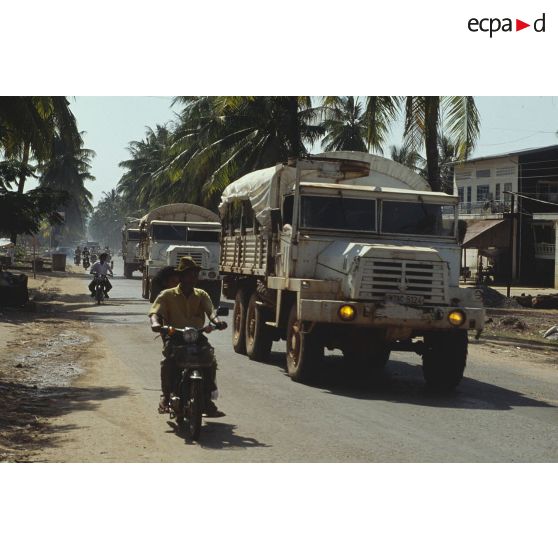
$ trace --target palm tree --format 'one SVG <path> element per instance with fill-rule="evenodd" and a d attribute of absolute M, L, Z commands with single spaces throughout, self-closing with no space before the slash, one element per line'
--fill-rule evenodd
<path fill-rule="evenodd" d="M 304 155 L 323 133 L 324 127 L 318 123 L 319 109 L 312 107 L 311 97 L 226 97 L 176 98 L 174 103 L 185 105 L 180 117 L 180 121 L 173 135 L 174 140 L 169 163 L 163 170 L 186 192 L 190 201 L 200 201 L 214 207 L 223 188 L 233 180 L 248 172 L 276 164 L 289 158 Z"/>
<path fill-rule="evenodd" d="M 433 191 L 438 191 L 442 189 L 440 174 L 439 151 L 439 138 L 442 130 L 447 130 L 448 137 L 456 146 L 458 159 L 466 159 L 474 147 L 479 134 L 480 118 L 473 97 L 450 96 L 446 97 L 428 97 L 407 97 L 405 103 L 405 125 L 404 136 L 407 146 L 413 150 L 420 150 L 423 146 L 426 152 L 427 172 L 428 180 Z M 447 115 L 446 126 L 441 126 L 441 119 L 443 115 Z"/>
<path fill-rule="evenodd" d="M 425 164 L 424 158 L 417 152 L 404 145 L 399 148 L 393 144 L 390 149 L 390 153 L 391 159 L 419 173 Z"/>
<path fill-rule="evenodd" d="M 55 134 L 53 139 L 52 154 L 48 162 L 38 166 L 41 174 L 39 183 L 43 187 L 49 188 L 53 191 L 65 191 L 69 195 L 66 203 L 60 208 L 66 212 L 65 221 L 66 236 L 73 238 L 82 238 L 85 231 L 85 223 L 87 215 L 92 211 L 92 194 L 85 186 L 85 181 L 96 179 L 90 172 L 91 166 L 91 160 L 95 155 L 94 151 L 81 147 L 77 148 L 67 145 L 59 134 Z"/>
<path fill-rule="evenodd" d="M 325 118 L 323 124 L 326 134 L 322 141 L 322 146 L 325 151 L 339 151 L 343 150 L 352 151 L 368 151 L 366 142 L 367 134 L 367 127 L 364 121 L 364 110 L 362 104 L 354 97 L 350 96 L 348 97 L 341 97 L 329 98 L 324 107 Z"/>
<path fill-rule="evenodd" d="M 91 237 L 108 246 L 115 247 L 119 244 L 121 237 L 121 228 L 125 221 L 127 214 L 126 204 L 115 188 L 107 192 L 103 192 L 103 197 L 96 206 L 91 216 L 89 223 L 89 233 Z"/>
<path fill-rule="evenodd" d="M 355 97 L 323 97 L 322 101 L 323 105 L 322 111 L 327 121 L 333 115 L 332 121 L 341 121 L 335 125 L 339 133 L 345 119 L 345 132 L 349 137 L 362 138 L 364 149 L 357 138 L 346 143 L 355 145 L 357 151 L 374 151 L 383 155 L 383 148 L 392 122 L 396 119 L 399 109 L 400 99 L 396 97 L 364 97 L 364 105 Z M 354 110 L 358 110 L 358 117 L 355 118 Z"/>
<path fill-rule="evenodd" d="M 146 136 L 143 140 L 130 142 L 128 148 L 131 158 L 122 162 L 118 165 L 126 171 L 118 183 L 117 192 L 122 195 L 124 202 L 131 210 L 137 208 L 151 208 L 168 202 L 172 186 L 177 182 L 168 174 L 160 172 L 163 166 L 169 162 L 171 142 L 170 131 L 166 126 L 157 125 L 155 129 L 147 128 Z"/>
<path fill-rule="evenodd" d="M 39 223 L 32 220 L 51 215 L 55 205 L 61 203 L 66 196 L 63 192 L 55 195 L 46 185 L 24 194 L 26 178 L 35 174 L 35 163 L 44 163 L 53 157 L 54 137 L 58 136 L 67 150 L 75 149 L 81 146 L 81 140 L 75 119 L 70 109 L 66 97 L 0 97 L 0 155 L 3 159 L 0 163 L 0 192 L 3 208 L 12 207 L 10 222 L 17 222 L 17 215 L 21 217 L 22 222 L 29 223 L 23 229 L 37 228 Z M 15 224 L 10 238 L 15 242 L 17 232 L 23 228 Z M 8 196 L 16 186 L 15 195 Z"/>

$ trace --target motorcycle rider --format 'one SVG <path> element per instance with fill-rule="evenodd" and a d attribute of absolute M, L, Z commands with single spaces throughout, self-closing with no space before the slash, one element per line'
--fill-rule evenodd
<path fill-rule="evenodd" d="M 177 287 L 162 291 L 153 304 L 148 314 L 150 318 L 152 331 L 159 332 L 162 324 L 171 325 L 178 328 L 190 327 L 203 328 L 206 316 L 220 329 L 225 329 L 227 324 L 217 319 L 211 299 L 206 291 L 195 287 L 201 267 L 190 257 L 185 256 L 180 259 L 178 270 L 180 282 Z M 171 393 L 175 392 L 179 378 L 180 371 L 171 355 L 168 339 L 163 338 L 164 342 L 163 357 L 161 364 L 161 384 L 162 394 L 159 405 L 159 413 L 168 412 Z M 202 336 L 203 349 L 208 361 L 207 374 L 208 381 L 205 386 L 205 416 L 212 417 L 224 416 L 217 408 L 215 404 L 211 399 L 211 392 L 216 389 L 216 375 L 217 365 L 212 347 L 204 336 Z"/>
<path fill-rule="evenodd" d="M 108 291 L 112 290 L 112 286 L 110 282 L 107 277 L 107 275 L 113 276 L 113 273 L 110 267 L 106 261 L 108 256 L 104 253 L 100 255 L 100 259 L 93 264 L 89 273 L 95 275 L 96 273 L 105 277 L 104 287 L 105 285 L 105 297 L 109 299 Z M 89 289 L 92 297 L 96 296 L 95 295 L 94 291 L 95 279 L 89 285 Z"/>

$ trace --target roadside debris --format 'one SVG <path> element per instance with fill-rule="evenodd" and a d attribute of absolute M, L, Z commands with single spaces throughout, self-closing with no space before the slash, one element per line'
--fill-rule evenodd
<path fill-rule="evenodd" d="M 23 274 L 16 275 L 7 271 L 0 271 L 0 306 L 23 306 L 28 302 L 29 298 L 27 283 L 28 279 L 27 275 Z"/>
<path fill-rule="evenodd" d="M 507 316 L 499 320 L 499 325 L 503 327 L 509 328 L 522 331 L 528 328 L 526 322 L 514 316 Z"/>
<path fill-rule="evenodd" d="M 483 299 L 483 303 L 485 307 L 500 308 L 519 308 L 520 304 L 512 297 L 509 298 L 502 294 L 496 290 L 489 287 L 485 285 L 482 285 L 476 288 L 481 291 Z"/>
<path fill-rule="evenodd" d="M 543 335 L 544 338 L 551 340 L 558 340 L 558 325 L 554 325 L 546 331 Z"/>

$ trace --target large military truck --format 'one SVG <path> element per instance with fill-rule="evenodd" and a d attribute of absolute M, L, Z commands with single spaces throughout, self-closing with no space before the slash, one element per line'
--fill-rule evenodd
<path fill-rule="evenodd" d="M 274 340 L 286 339 L 286 368 L 293 381 L 312 381 L 320 372 L 324 348 L 342 350 L 350 368 L 371 374 L 385 367 L 392 350 L 416 351 L 422 358 L 425 381 L 435 389 L 452 390 L 462 378 L 466 362 L 469 330 L 482 331 L 485 319 L 479 291 L 459 287 L 460 251 L 457 235 L 457 197 L 433 191 L 419 175 L 391 160 L 365 153 L 335 152 L 289 162 L 251 173 L 230 184 L 223 192 L 220 208 L 222 223 L 221 271 L 224 297 L 234 301 L 232 340 L 234 350 L 256 360 L 266 360 Z"/>
<path fill-rule="evenodd" d="M 199 287 L 207 291 L 215 305 L 218 306 L 221 293 L 221 279 L 219 274 L 220 240 L 221 227 L 218 215 L 207 209 L 193 204 L 177 203 L 159 207 L 142 217 L 139 224 L 140 235 L 139 254 L 142 272 L 142 296 L 152 301 L 155 289 L 152 294 L 151 282 L 160 269 L 169 265 L 176 266 L 182 256 L 191 256 L 202 268 L 200 274 Z"/>
<path fill-rule="evenodd" d="M 133 220 L 125 223 L 122 229 L 122 244 L 121 249 L 124 268 L 124 276 L 127 278 L 131 278 L 134 271 L 141 271 L 142 266 L 139 256 L 139 245 L 140 239 L 139 220 Z"/>

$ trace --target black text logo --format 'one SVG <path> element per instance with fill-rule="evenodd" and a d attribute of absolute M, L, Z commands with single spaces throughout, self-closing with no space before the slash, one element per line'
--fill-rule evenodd
<path fill-rule="evenodd" d="M 536 32 L 545 32 L 545 13 L 543 13 L 541 17 L 535 20 L 532 25 L 515 17 L 515 28 L 513 27 L 513 18 L 471 18 L 468 22 L 468 29 L 472 32 L 488 32 L 491 39 L 493 34 L 499 32 L 507 32 L 520 31 L 529 27 L 531 27 Z"/>

